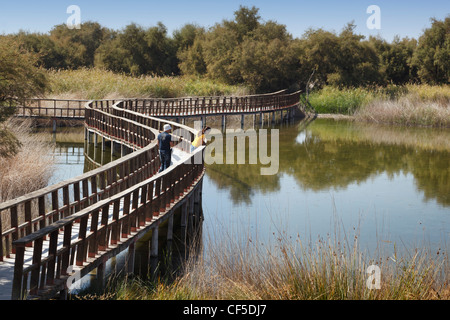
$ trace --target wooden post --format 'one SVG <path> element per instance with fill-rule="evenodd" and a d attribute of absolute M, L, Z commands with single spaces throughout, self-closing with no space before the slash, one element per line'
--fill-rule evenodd
<path fill-rule="evenodd" d="M 226 129 L 226 116 L 224 113 L 222 116 L 222 131 L 224 132 Z"/>
<path fill-rule="evenodd" d="M 24 293 L 22 291 L 23 269 L 24 258 L 25 248 L 24 246 L 18 246 L 15 250 L 16 254 L 15 255 L 14 276 L 13 280 L 12 293 L 11 299 L 16 300 L 23 299 Z"/>
<path fill-rule="evenodd" d="M 155 280 L 156 276 L 155 272 L 158 264 L 158 246 L 159 226 L 159 222 L 160 221 L 156 222 L 156 226 L 152 229 L 152 237 L 151 241 L 150 258 L 150 273 L 153 280 Z"/>
<path fill-rule="evenodd" d="M 201 128 L 203 128 L 206 124 L 206 116 L 204 115 L 202 116 L 201 117 Z"/>
<path fill-rule="evenodd" d="M 114 144 L 115 146 L 115 142 L 112 140 L 111 141 L 111 161 L 113 161 L 113 157 L 115 152 L 114 148 L 115 150 Z"/>
<path fill-rule="evenodd" d="M 168 222 L 167 240 L 170 241 L 174 240 L 173 239 L 173 233 L 174 217 L 174 213 L 172 212 L 169 217 Z"/>
<path fill-rule="evenodd" d="M 130 274 L 134 273 L 134 269 L 135 253 L 135 242 L 132 242 L 128 248 L 127 259 L 126 258 L 127 273 Z"/>
<path fill-rule="evenodd" d="M 200 218 L 200 196 L 201 198 L 200 192 L 200 188 L 197 188 L 194 192 L 194 228 L 195 230 L 198 226 L 198 225 Z"/>
<path fill-rule="evenodd" d="M 189 208 L 187 222 L 187 232 L 189 236 L 191 236 L 193 232 L 194 214 L 195 214 L 194 207 L 195 190 L 191 196 L 190 195 L 189 202 Z"/>
<path fill-rule="evenodd" d="M 158 256 L 158 245 L 159 227 L 159 222 L 156 222 L 156 226 L 154 227 L 152 231 L 151 248 L 151 257 L 153 258 L 157 258 Z"/>
<path fill-rule="evenodd" d="M 173 210 L 169 217 L 168 221 L 167 240 L 167 246 L 168 252 L 171 252 L 172 248 L 173 236 L 173 231 L 174 217 L 174 213 Z"/>

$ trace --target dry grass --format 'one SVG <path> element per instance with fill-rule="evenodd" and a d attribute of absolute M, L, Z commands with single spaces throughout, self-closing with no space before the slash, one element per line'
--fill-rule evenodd
<path fill-rule="evenodd" d="M 157 77 L 149 76 L 133 77 L 122 74 L 113 73 L 109 70 L 95 69 L 88 69 L 49 71 L 50 85 L 51 93 L 46 98 L 73 99 L 107 99 L 130 98 L 165 98 L 187 96 L 198 96 L 237 95 L 248 94 L 248 89 L 240 86 L 232 86 L 210 80 L 187 77 Z"/>
<path fill-rule="evenodd" d="M 0 201 L 3 202 L 7 200 L 16 198 L 23 195 L 46 186 L 51 176 L 54 162 L 50 155 L 51 154 L 50 145 L 42 140 L 42 137 L 36 136 L 31 134 L 31 126 L 29 122 L 25 121 L 9 120 L 7 125 L 20 141 L 22 146 L 19 152 L 14 156 L 10 158 L 2 158 L 0 170 Z"/>
<path fill-rule="evenodd" d="M 358 249 L 358 236 L 348 241 L 334 238 L 318 239 L 316 243 L 304 244 L 299 238 L 293 239 L 282 234 L 276 235 L 274 244 L 265 244 L 250 238 L 225 237 L 209 245 L 200 256 L 186 262 L 183 275 L 172 282 L 161 279 L 156 282 L 148 282 L 135 278 L 116 283 L 105 294 L 85 296 L 86 299 L 139 300 L 293 300 L 392 300 L 419 300 L 450 299 L 449 262 L 445 252 L 415 251 L 411 256 L 399 257 L 396 252 L 370 260 Z M 369 265 L 377 265 L 381 272 L 381 287 L 377 289 L 367 287 L 369 276 L 366 272 Z"/>
<path fill-rule="evenodd" d="M 423 100 L 413 95 L 409 95 L 395 100 L 376 100 L 361 108 L 354 113 L 357 120 L 367 121 L 379 123 L 397 124 L 411 126 L 427 126 L 450 127 L 450 104 L 443 99 L 435 100 Z"/>
<path fill-rule="evenodd" d="M 356 120 L 370 122 L 416 126 L 450 127 L 450 85 L 434 86 L 424 84 L 416 85 L 412 85 L 399 86 L 391 85 L 386 87 L 366 88 L 351 88 L 341 89 L 333 87 L 325 87 L 321 90 L 310 94 L 310 102 L 319 113 L 326 114 L 342 114 L 352 116 Z"/>

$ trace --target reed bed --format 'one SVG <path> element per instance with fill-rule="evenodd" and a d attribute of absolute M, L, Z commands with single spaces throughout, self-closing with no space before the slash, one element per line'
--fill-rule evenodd
<path fill-rule="evenodd" d="M 327 86 L 318 91 L 314 92 L 309 95 L 308 99 L 311 104 L 318 113 L 345 114 L 353 114 L 353 112 L 361 106 L 365 105 L 375 99 L 375 93 L 369 90 L 362 88 L 340 88 Z"/>
<path fill-rule="evenodd" d="M 53 70 L 48 72 L 50 85 L 50 93 L 46 98 L 75 99 L 104 99 L 127 98 L 166 98 L 188 96 L 206 96 L 239 95 L 248 94 L 250 90 L 241 86 L 231 86 L 215 81 L 190 77 L 182 77 L 172 76 L 160 77 L 148 76 L 132 77 L 124 74 L 120 74 L 105 70 L 95 68 L 91 69 L 84 68 L 76 70 Z"/>
<path fill-rule="evenodd" d="M 384 87 L 360 88 L 347 88 L 325 87 L 319 91 L 312 93 L 309 97 L 309 101 L 318 113 L 325 114 L 340 114 L 349 115 L 360 121 L 401 125 L 414 126 L 423 126 L 450 127 L 450 85 L 435 86 L 425 85 L 427 84 L 415 85 L 409 84 L 404 86 L 398 86 L 392 85 Z"/>
<path fill-rule="evenodd" d="M 152 282 L 146 281 L 136 277 L 114 282 L 103 294 L 77 297 L 82 299 L 125 300 L 307 300 L 445 300 L 450 298 L 449 268 L 448 258 L 445 251 L 432 252 L 416 250 L 408 256 L 400 257 L 395 251 L 386 256 L 381 255 L 371 261 L 359 248 L 357 235 L 352 240 L 329 237 L 325 239 L 320 238 L 315 242 L 304 243 L 298 236 L 295 240 L 281 233 L 274 235 L 274 243 L 265 244 L 250 238 L 230 236 L 211 244 L 185 263 L 182 275 L 172 281 L 162 278 Z M 372 287 L 378 282 L 369 280 L 368 267 L 373 265 L 379 266 L 381 274 L 378 288 Z"/>
<path fill-rule="evenodd" d="M 376 100 L 361 108 L 354 113 L 357 120 L 380 123 L 406 125 L 409 126 L 425 126 L 450 127 L 450 104 L 444 104 L 437 101 L 423 100 L 413 96 L 408 96 L 393 100 Z"/>
<path fill-rule="evenodd" d="M 6 124 L 10 131 L 18 138 L 21 143 L 20 151 L 15 155 L 9 158 L 2 158 L 0 169 L 0 202 L 13 199 L 46 186 L 51 177 L 54 166 L 54 161 L 51 156 L 51 145 L 40 136 L 31 134 L 31 122 L 10 119 Z"/>

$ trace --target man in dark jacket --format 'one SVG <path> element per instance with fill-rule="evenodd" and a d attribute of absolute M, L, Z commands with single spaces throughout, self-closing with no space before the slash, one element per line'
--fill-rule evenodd
<path fill-rule="evenodd" d="M 171 163 L 171 155 L 173 144 L 171 133 L 171 127 L 169 124 L 165 124 L 163 129 L 165 130 L 159 134 L 157 138 L 157 143 L 159 147 L 160 157 L 161 166 L 158 172 L 161 172 L 169 167 Z"/>

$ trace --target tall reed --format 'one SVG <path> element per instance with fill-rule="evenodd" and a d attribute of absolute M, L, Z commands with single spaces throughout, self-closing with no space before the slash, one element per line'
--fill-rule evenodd
<path fill-rule="evenodd" d="M 352 88 L 339 88 L 327 86 L 318 91 L 312 93 L 309 97 L 309 101 L 318 113 L 342 114 L 354 116 L 355 119 L 360 121 L 402 125 L 421 126 L 450 127 L 450 85 L 432 86 L 424 84 L 418 85 L 409 84 L 404 86 L 400 86 L 392 85 L 384 87 Z"/>
<path fill-rule="evenodd" d="M 236 299 L 247 300 L 369 300 L 398 299 L 407 300 L 430 299 L 450 299 L 449 262 L 446 252 L 433 252 L 417 250 L 410 255 L 401 256 L 395 252 L 385 256 L 381 255 L 371 260 L 359 247 L 357 234 L 351 239 L 336 237 L 318 238 L 316 242 L 303 243 L 299 235 L 295 240 L 282 232 L 274 235 L 274 243 L 262 243 L 255 239 L 230 235 L 208 240 L 208 244 L 194 259 L 190 259 L 185 263 L 182 275 L 170 283 L 162 277 L 155 282 L 144 281 L 138 278 L 128 279 L 112 286 L 103 295 L 84 297 L 88 299 L 140 300 L 232 300 Z M 372 283 L 368 273 L 368 267 L 373 265 L 378 266 L 381 273 L 379 288 L 369 287 Z"/>
<path fill-rule="evenodd" d="M 158 77 L 148 76 L 132 77 L 124 74 L 120 74 L 105 70 L 93 68 L 89 69 L 85 68 L 77 70 L 67 70 L 49 71 L 50 85 L 50 97 L 55 98 L 100 99 L 129 98 L 163 98 L 187 96 L 195 96 L 240 95 L 248 93 L 248 89 L 242 86 L 233 86 L 224 84 L 216 81 L 189 77 L 178 77 L 174 76 Z"/>
<path fill-rule="evenodd" d="M 450 104 L 442 104 L 437 101 L 423 100 L 413 96 L 402 97 L 396 100 L 377 100 L 372 102 L 355 112 L 355 116 L 357 120 L 381 123 L 394 124 L 412 126 L 425 126 L 450 127 Z"/>
<path fill-rule="evenodd" d="M 23 121 L 11 119 L 6 124 L 9 128 L 22 144 L 20 151 L 11 158 L 1 158 L 0 175 L 0 200 L 1 202 L 18 197 L 46 186 L 51 176 L 54 164 L 54 161 L 51 156 L 51 147 L 49 143 L 44 141 L 42 137 L 31 134 L 31 123 L 27 121 Z"/>

